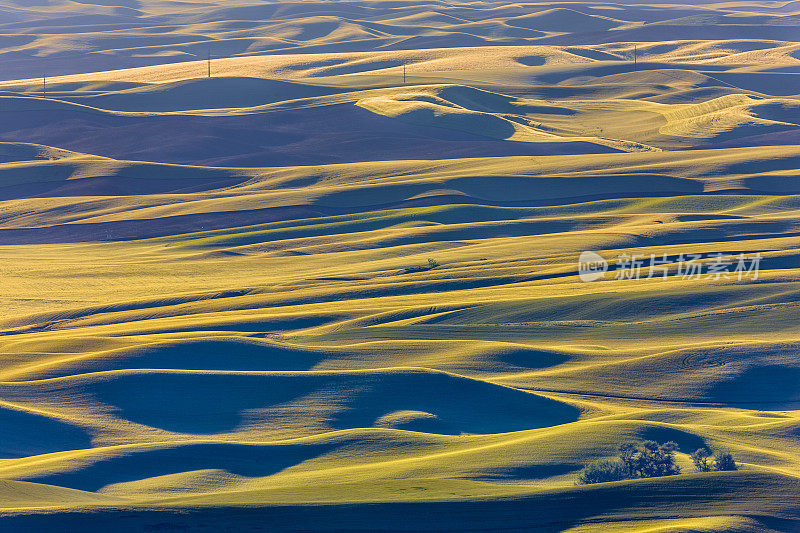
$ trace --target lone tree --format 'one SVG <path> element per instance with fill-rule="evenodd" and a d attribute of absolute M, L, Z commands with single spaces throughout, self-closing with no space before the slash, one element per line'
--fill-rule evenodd
<path fill-rule="evenodd" d="M 711 456 L 710 452 L 704 448 L 700 448 L 691 454 L 692 459 L 695 467 L 698 472 L 709 472 L 712 468 L 712 464 L 708 461 Z"/>
<path fill-rule="evenodd" d="M 717 455 L 715 459 L 715 470 L 720 471 L 735 471 L 739 469 L 731 453 L 722 453 Z"/>

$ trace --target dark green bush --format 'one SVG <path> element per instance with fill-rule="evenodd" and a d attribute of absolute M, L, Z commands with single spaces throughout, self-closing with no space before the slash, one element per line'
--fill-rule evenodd
<path fill-rule="evenodd" d="M 589 484 L 618 481 L 626 478 L 626 473 L 624 465 L 617 459 L 603 459 L 591 463 L 582 470 L 579 475 L 579 484 Z"/>
<path fill-rule="evenodd" d="M 715 460 L 714 469 L 718 471 L 734 471 L 739 469 L 731 453 L 722 453 L 715 456 Z"/>

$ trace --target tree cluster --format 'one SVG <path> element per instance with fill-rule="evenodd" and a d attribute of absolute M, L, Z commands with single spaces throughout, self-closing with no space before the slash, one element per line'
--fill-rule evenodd
<path fill-rule="evenodd" d="M 701 448 L 692 453 L 691 457 L 698 472 L 721 471 L 734 471 L 739 469 L 731 453 L 719 453 L 712 455 L 710 451 L 705 448 Z"/>
<path fill-rule="evenodd" d="M 661 443 L 649 441 L 627 443 L 620 445 L 616 459 L 602 459 L 589 464 L 579 474 L 578 484 L 592 484 L 629 479 L 648 478 L 681 474 L 681 470 L 675 461 L 675 453 L 678 449 L 678 445 L 674 442 Z M 691 456 L 698 472 L 702 472 L 730 470 L 737 470 L 737 465 L 730 453 L 720 453 L 712 457 L 711 453 L 704 448 L 696 451 Z"/>

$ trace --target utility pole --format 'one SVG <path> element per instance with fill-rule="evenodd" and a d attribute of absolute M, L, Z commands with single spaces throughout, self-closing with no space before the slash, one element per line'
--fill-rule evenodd
<path fill-rule="evenodd" d="M 634 71 L 635 73 L 638 69 L 637 61 L 638 49 L 636 43 L 634 46 Z"/>
<path fill-rule="evenodd" d="M 210 78 L 211 78 L 211 53 L 209 49 L 207 59 L 207 77 Z"/>
<path fill-rule="evenodd" d="M 43 98 L 47 98 L 47 83 L 46 76 L 43 76 Z"/>
<path fill-rule="evenodd" d="M 406 85 L 406 65 L 404 62 L 403 67 L 403 85 Z"/>

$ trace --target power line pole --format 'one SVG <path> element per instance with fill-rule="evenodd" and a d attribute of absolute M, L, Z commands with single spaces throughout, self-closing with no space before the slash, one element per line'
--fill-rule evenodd
<path fill-rule="evenodd" d="M 47 81 L 46 76 L 43 76 L 43 98 L 47 98 Z"/>
<path fill-rule="evenodd" d="M 637 61 L 638 49 L 636 43 L 634 46 L 634 71 L 635 73 L 638 69 Z"/>
<path fill-rule="evenodd" d="M 211 53 L 209 49 L 207 59 L 207 77 L 210 78 L 211 78 Z"/>
<path fill-rule="evenodd" d="M 406 85 L 406 65 L 404 62 L 403 67 L 403 85 Z"/>

